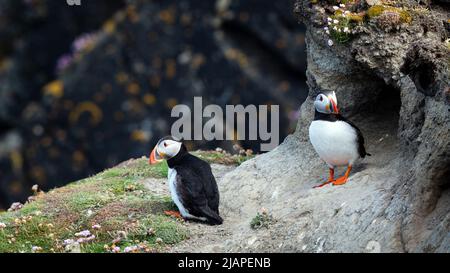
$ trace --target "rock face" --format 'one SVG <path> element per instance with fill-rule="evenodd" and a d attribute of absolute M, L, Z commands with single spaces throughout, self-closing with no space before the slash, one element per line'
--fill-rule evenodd
<path fill-rule="evenodd" d="M 291 135 L 277 149 L 247 162 L 226 176 L 220 183 L 224 206 L 230 215 L 251 219 L 261 207 L 265 208 L 278 220 L 266 231 L 252 231 L 248 225 L 236 225 L 232 238 L 222 250 L 253 251 L 357 252 L 450 252 L 450 198 L 449 181 L 450 163 L 450 134 L 449 49 L 443 41 L 449 35 L 445 27 L 449 12 L 437 5 L 425 10 L 413 1 L 397 3 L 396 8 L 410 12 L 413 21 L 401 25 L 394 31 L 385 32 L 377 26 L 374 19 L 364 16 L 364 21 L 357 25 L 358 31 L 346 43 L 330 42 L 323 29 L 327 24 L 327 17 L 333 14 L 332 1 L 320 1 L 316 4 L 306 1 L 296 1 L 295 11 L 299 19 L 307 25 L 308 80 L 310 95 L 301 108 L 301 115 L 295 134 Z M 372 155 L 357 165 L 347 184 L 339 187 L 328 186 L 318 189 L 311 188 L 327 178 L 327 167 L 318 157 L 309 142 L 308 128 L 313 116 L 313 99 L 318 90 L 335 90 L 342 112 L 360 127 L 366 139 L 366 148 Z M 368 7 L 363 4 L 349 8 L 354 13 L 365 13 Z"/>
<path fill-rule="evenodd" d="M 172 107 L 177 104 L 193 105 L 193 96 L 202 96 L 204 105 L 213 103 L 223 107 L 227 104 L 278 104 L 282 106 L 280 121 L 282 138 L 295 129 L 297 106 L 306 98 L 304 27 L 298 24 L 292 14 L 289 2 L 252 0 L 248 1 L 220 0 L 214 1 L 143 1 L 139 0 L 119 1 L 98 1 L 83 3 L 81 7 L 68 7 L 65 1 L 7 1 L 0 8 L 0 19 L 8 26 L 13 24 L 15 28 L 0 27 L 0 39 L 2 45 L 8 45 L 0 54 L 11 57 L 0 72 L 0 144 L 0 173 L 0 195 L 6 193 L 0 200 L 6 208 L 13 201 L 23 200 L 29 188 L 37 182 L 45 190 L 95 173 L 132 157 L 138 157 L 148 153 L 151 145 L 161 137 L 170 134 L 171 124 L 176 120 L 170 117 Z M 224 143 L 195 141 L 189 145 L 204 148 L 216 147 Z M 10 53 L 16 43 L 7 42 L 15 36 L 25 48 Z M 246 143 L 245 148 L 260 148 L 257 142 Z M 21 17 L 21 10 L 29 11 L 29 16 Z"/>

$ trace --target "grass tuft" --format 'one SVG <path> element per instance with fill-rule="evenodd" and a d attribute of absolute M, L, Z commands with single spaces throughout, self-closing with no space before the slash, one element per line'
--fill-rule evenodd
<path fill-rule="evenodd" d="M 250 227 L 255 230 L 262 228 L 269 228 L 269 227 L 274 221 L 273 217 L 266 211 L 264 209 L 262 212 L 258 212 L 257 214 L 252 220 L 250 224 Z"/>

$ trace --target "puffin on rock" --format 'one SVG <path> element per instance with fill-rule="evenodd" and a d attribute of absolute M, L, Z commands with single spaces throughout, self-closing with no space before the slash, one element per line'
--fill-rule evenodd
<path fill-rule="evenodd" d="M 219 193 L 216 181 L 212 173 L 210 165 L 206 162 L 194 156 L 188 152 L 186 146 L 170 137 L 165 137 L 159 141 L 151 153 L 149 161 L 151 165 L 166 159 L 169 167 L 168 176 L 169 186 L 172 199 L 178 208 L 180 212 L 166 211 L 166 214 L 191 220 L 203 222 L 212 225 L 217 225 L 222 224 L 223 220 L 219 215 Z"/>
<path fill-rule="evenodd" d="M 339 114 L 336 95 L 334 91 L 333 92 L 319 93 L 314 101 L 315 111 L 315 116 L 309 128 L 309 137 L 311 142 L 319 157 L 327 163 L 330 173 L 328 181 L 313 188 L 321 187 L 330 183 L 334 185 L 342 185 L 346 183 L 353 165 L 358 158 L 364 158 L 366 155 L 371 156 L 366 151 L 364 145 L 364 139 L 362 134 L 358 127 L 348 120 Z M 334 169 L 339 166 L 348 166 L 344 176 L 334 179 Z"/>

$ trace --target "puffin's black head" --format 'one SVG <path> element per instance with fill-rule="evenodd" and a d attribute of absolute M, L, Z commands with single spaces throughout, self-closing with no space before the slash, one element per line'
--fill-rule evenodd
<path fill-rule="evenodd" d="M 163 160 L 168 160 L 180 154 L 188 152 L 184 144 L 180 142 L 175 140 L 172 137 L 168 136 L 170 137 L 165 137 L 158 141 L 158 142 L 155 147 L 152 151 L 150 155 L 150 159 L 149 160 L 150 164 L 155 164 Z"/>
<path fill-rule="evenodd" d="M 326 114 L 339 114 L 339 110 L 337 104 L 337 100 L 336 95 L 334 91 L 330 91 L 332 92 L 323 93 L 319 93 L 316 98 L 314 102 L 314 104 L 316 111 Z"/>

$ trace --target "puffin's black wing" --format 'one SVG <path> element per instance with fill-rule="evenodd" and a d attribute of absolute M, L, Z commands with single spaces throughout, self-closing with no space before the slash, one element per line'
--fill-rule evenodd
<path fill-rule="evenodd" d="M 206 162 L 192 155 L 192 160 L 197 162 L 195 170 L 199 175 L 204 183 L 204 187 L 206 198 L 207 198 L 209 207 L 219 215 L 219 207 L 220 197 L 218 188 L 217 183 L 211 169 L 211 166 Z"/>
<path fill-rule="evenodd" d="M 185 164 L 176 166 L 177 176 L 177 191 L 183 204 L 189 212 L 191 214 L 198 217 L 205 217 L 209 224 L 221 224 L 223 221 L 219 214 L 219 200 L 220 198 L 217 184 L 211 171 L 209 164 L 193 156 L 190 156 L 184 160 L 190 161 Z"/>
<path fill-rule="evenodd" d="M 364 158 L 366 155 L 371 156 L 371 154 L 367 153 L 365 149 L 364 142 L 365 144 L 364 138 L 361 131 L 360 130 L 354 123 L 342 116 L 342 115 L 339 114 L 335 116 L 338 120 L 343 121 L 347 123 L 353 128 L 354 128 L 357 134 L 357 140 L 358 148 L 358 152 L 361 158 Z"/>

